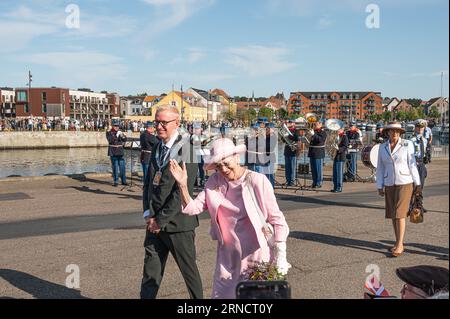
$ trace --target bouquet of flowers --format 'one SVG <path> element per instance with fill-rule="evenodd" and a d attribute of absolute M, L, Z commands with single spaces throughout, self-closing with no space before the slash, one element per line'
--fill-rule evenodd
<path fill-rule="evenodd" d="M 243 276 L 244 280 L 253 281 L 282 281 L 286 280 L 286 275 L 280 273 L 275 263 L 259 262 L 250 267 L 244 272 Z"/>

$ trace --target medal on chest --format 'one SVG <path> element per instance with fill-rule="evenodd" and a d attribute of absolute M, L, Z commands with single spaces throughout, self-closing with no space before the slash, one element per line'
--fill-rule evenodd
<path fill-rule="evenodd" d="M 162 175 L 161 171 L 157 171 L 153 179 L 153 185 L 155 186 L 159 186 L 161 181 L 161 177 Z"/>

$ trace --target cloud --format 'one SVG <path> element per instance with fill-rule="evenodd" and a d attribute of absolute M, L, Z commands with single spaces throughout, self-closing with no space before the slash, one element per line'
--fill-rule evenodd
<path fill-rule="evenodd" d="M 225 62 L 235 67 L 253 77 L 270 75 L 280 73 L 295 67 L 296 65 L 285 60 L 286 56 L 291 53 L 288 49 L 280 47 L 249 46 L 248 46 L 247 47 L 235 48 L 230 48 L 226 50 L 227 58 Z"/>
<path fill-rule="evenodd" d="M 38 53 L 18 56 L 16 60 L 20 62 L 24 62 L 48 67 L 48 71 L 52 73 L 57 81 L 62 84 L 71 87 L 89 87 L 96 86 L 101 87 L 106 83 L 111 83 L 111 80 L 126 80 L 127 69 L 123 62 L 122 58 L 113 55 L 92 51 L 81 51 L 79 52 L 58 52 Z"/>
<path fill-rule="evenodd" d="M 165 80 L 174 80 L 177 82 L 185 83 L 189 83 L 193 86 L 205 87 L 211 85 L 208 83 L 213 83 L 231 79 L 236 78 L 236 75 L 225 73 L 198 73 L 176 72 L 166 72 L 155 75 Z"/>
<path fill-rule="evenodd" d="M 139 39 L 146 41 L 166 31 L 168 31 L 178 26 L 191 17 L 200 10 L 213 4 L 216 0 L 140 0 L 156 9 L 156 10 L 155 19 L 151 19 L 152 22 L 149 23 L 139 35 Z"/>
<path fill-rule="evenodd" d="M 327 16 L 324 16 L 320 18 L 317 24 L 317 28 L 320 30 L 323 30 L 328 28 L 334 24 L 334 21 L 332 20 Z"/>
<path fill-rule="evenodd" d="M 170 64 L 182 64 L 186 63 L 190 64 L 194 64 L 196 63 L 206 56 L 206 51 L 202 49 L 198 48 L 191 48 L 186 50 L 188 51 L 186 55 L 187 56 L 179 56 L 173 59 Z"/>

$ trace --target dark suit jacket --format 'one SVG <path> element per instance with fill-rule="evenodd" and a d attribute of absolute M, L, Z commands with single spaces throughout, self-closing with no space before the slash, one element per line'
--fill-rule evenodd
<path fill-rule="evenodd" d="M 159 140 L 155 135 L 151 134 L 147 131 L 144 131 L 140 136 L 140 144 L 141 150 L 149 151 L 152 151 L 153 147 L 159 142 Z M 149 163 L 151 159 L 151 153 L 147 152 L 143 152 L 141 151 L 141 163 L 145 164 L 149 164 Z"/>
<path fill-rule="evenodd" d="M 122 134 L 120 137 L 117 137 L 117 131 L 116 131 L 111 130 L 106 133 L 106 137 L 108 141 L 109 145 L 118 145 L 122 147 L 117 147 L 109 146 L 108 149 L 108 156 L 124 156 L 124 152 L 123 143 L 127 141 L 127 140 L 126 136 Z"/>
<path fill-rule="evenodd" d="M 340 139 L 339 145 L 338 146 L 339 148 L 337 152 L 334 160 L 337 161 L 346 161 L 346 156 L 348 148 L 349 142 L 348 137 L 344 134 Z"/>
<path fill-rule="evenodd" d="M 181 194 L 177 183 L 171 173 L 168 164 L 162 171 L 162 176 L 159 186 L 153 186 L 153 180 L 155 175 L 158 170 L 158 165 L 155 157 L 157 148 L 160 147 L 161 141 L 155 145 L 153 149 L 147 177 L 144 184 L 143 199 L 143 207 L 144 211 L 149 210 L 151 215 L 156 218 L 156 221 L 161 230 L 167 232 L 181 232 L 193 230 L 199 226 L 198 216 L 189 216 L 182 213 L 182 203 Z M 176 159 L 180 165 L 184 161 L 186 165 L 188 173 L 188 187 L 192 198 L 193 196 L 193 189 L 197 173 L 198 165 L 192 159 L 193 155 L 192 145 L 188 139 L 187 143 L 182 147 L 178 153 L 174 155 L 171 153 L 171 159 Z M 179 136 L 171 150 L 182 140 L 182 136 Z"/>
<path fill-rule="evenodd" d="M 319 131 L 316 131 L 311 139 L 310 144 L 310 146 L 316 146 L 314 147 L 309 147 L 308 156 L 309 157 L 313 159 L 324 159 L 325 157 L 325 147 L 316 147 L 319 146 L 324 146 L 326 141 L 327 135 L 327 134 L 323 129 Z"/>

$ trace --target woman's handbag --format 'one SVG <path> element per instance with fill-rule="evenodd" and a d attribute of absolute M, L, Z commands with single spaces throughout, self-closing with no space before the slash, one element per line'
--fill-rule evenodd
<path fill-rule="evenodd" d="M 415 224 L 422 223 L 424 218 L 423 215 L 424 210 L 423 207 L 423 196 L 421 191 L 420 186 L 414 189 L 413 194 L 411 200 L 409 212 L 410 222 Z"/>

